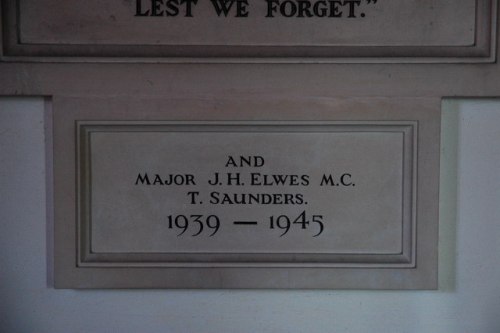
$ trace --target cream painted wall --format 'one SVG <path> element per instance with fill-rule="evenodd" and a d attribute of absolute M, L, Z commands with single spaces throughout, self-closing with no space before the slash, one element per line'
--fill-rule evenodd
<path fill-rule="evenodd" d="M 188 332 L 364 332 L 489 333 L 500 332 L 500 100 L 448 100 L 443 103 L 443 129 L 440 237 L 440 289 L 436 291 L 271 291 L 191 290 L 179 291 L 157 290 L 54 290 L 50 285 L 51 223 L 47 222 L 46 195 L 46 166 L 44 138 L 44 101 L 36 98 L 0 98 L 0 332 L 54 333 L 63 332 Z"/>

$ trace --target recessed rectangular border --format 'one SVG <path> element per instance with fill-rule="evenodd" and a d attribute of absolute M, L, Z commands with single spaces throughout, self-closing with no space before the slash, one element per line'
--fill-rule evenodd
<path fill-rule="evenodd" d="M 298 47 L 276 46 L 231 46 L 213 45 L 205 46 L 191 45 L 158 46 L 142 45 L 110 45 L 22 44 L 19 34 L 19 22 L 20 16 L 18 2 L 22 0 L 4 0 L 2 6 L 3 53 L 0 61 L 59 62 L 119 62 L 142 63 L 494 63 L 496 59 L 496 39 L 498 0 L 476 0 L 475 41 L 472 46 L 386 46 L 382 45 L 364 46 L 322 46 L 314 47 L 308 46 Z"/>
<path fill-rule="evenodd" d="M 360 121 L 356 122 L 350 121 L 325 122 L 303 121 L 290 122 L 286 121 L 274 122 L 270 121 L 258 122 L 253 121 L 241 122 L 220 122 L 116 121 L 76 121 L 76 141 L 78 186 L 78 267 L 85 267 L 221 267 L 393 267 L 415 267 L 416 194 L 418 123 L 414 121 Z M 265 253 L 253 254 L 236 252 L 228 254 L 213 253 L 95 253 L 91 251 L 91 183 L 90 158 L 91 154 L 90 135 L 95 132 L 125 132 L 133 132 L 211 132 L 222 133 L 237 132 L 256 133 L 283 132 L 292 133 L 335 132 L 361 133 L 374 132 L 394 132 L 401 133 L 403 142 L 402 205 L 402 252 L 391 254 L 372 253 L 368 254 L 285 253 Z"/>

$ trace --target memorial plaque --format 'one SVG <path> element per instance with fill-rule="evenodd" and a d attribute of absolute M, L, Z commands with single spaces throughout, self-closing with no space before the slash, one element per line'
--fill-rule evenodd
<path fill-rule="evenodd" d="M 334 99 L 325 104 L 323 100 L 261 101 L 222 100 L 215 102 L 220 111 L 203 120 L 197 120 L 214 102 L 194 103 L 189 101 L 64 98 L 56 102 L 60 111 L 54 114 L 56 217 L 57 228 L 56 241 L 56 285 L 78 287 L 131 287 L 348 288 L 354 284 L 358 288 L 432 288 L 435 284 L 436 228 L 438 156 L 433 142 L 440 138 L 435 101 L 422 99 L 389 102 L 383 99 Z M 286 120 L 296 116 L 305 106 L 314 111 L 309 116 Z M 67 234 L 76 234 L 78 242 L 67 238 Z M 223 277 L 228 275 L 236 278 L 229 282 Z M 266 115 L 272 108 L 275 119 Z M 244 119 L 253 111 L 253 120 Z M 230 113 L 233 120 L 224 120 Z"/>
<path fill-rule="evenodd" d="M 237 57 L 244 61 L 288 61 L 302 61 L 351 62 L 356 58 L 358 62 L 457 62 L 493 62 L 495 52 L 493 35 L 496 22 L 496 3 L 489 0 L 464 0 L 425 2 L 413 0 L 342 0 L 336 1 L 314 0 L 143 0 L 103 2 L 96 0 L 81 1 L 73 0 L 7 0 L 4 7 L 6 53 L 11 56 L 88 57 L 127 57 L 158 58 L 154 61 L 179 61 L 178 57 L 202 58 L 206 61 L 219 57 Z"/>
<path fill-rule="evenodd" d="M 318 264 L 324 266 L 358 265 L 413 266 L 412 233 L 414 222 L 416 159 L 417 124 L 413 122 L 365 123 L 361 122 L 315 123 L 305 122 L 223 123 L 156 123 L 78 122 L 79 133 L 81 188 L 81 221 L 84 249 L 81 265 L 86 266 L 102 260 L 121 262 L 134 259 L 129 253 L 165 254 L 165 261 L 159 265 L 181 265 L 194 266 L 203 263 L 213 266 L 230 266 L 238 257 L 238 263 L 250 261 L 252 265 L 265 266 L 279 257 L 282 265 Z M 144 266 L 158 265 L 153 262 L 143 262 Z"/>

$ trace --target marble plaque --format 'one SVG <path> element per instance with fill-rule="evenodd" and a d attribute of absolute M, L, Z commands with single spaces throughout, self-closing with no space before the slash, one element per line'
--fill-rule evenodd
<path fill-rule="evenodd" d="M 232 266 L 237 256 L 237 263 L 248 262 L 253 266 L 279 265 L 360 266 L 414 266 L 412 232 L 414 228 L 417 122 L 223 122 L 207 123 L 185 122 L 164 123 L 157 122 L 78 122 L 81 187 L 81 225 L 83 251 L 80 264 L 86 266 L 102 260 L 109 262 L 113 257 L 118 264 L 133 260 L 132 252 L 151 259 L 140 266 L 170 265 L 195 266 L 201 263 L 211 266 Z M 163 256 L 162 262 L 152 261 Z"/>
<path fill-rule="evenodd" d="M 438 180 L 439 103 L 432 99 L 390 100 L 381 98 L 268 100 L 208 100 L 201 102 L 186 100 L 66 97 L 55 100 L 54 127 L 54 177 L 56 286 L 66 288 L 326 288 L 413 289 L 436 287 Z M 311 110 L 307 117 L 301 112 Z"/>
<path fill-rule="evenodd" d="M 85 1 L 67 0 L 63 2 L 55 0 L 6 0 L 4 6 L 5 51 L 9 56 L 60 57 L 112 57 L 161 58 L 165 61 L 183 57 L 208 59 L 228 57 L 278 61 L 307 58 L 311 61 L 330 61 L 386 62 L 390 61 L 449 62 L 492 62 L 494 58 L 494 30 L 496 22 L 496 0 L 465 0 L 425 2 L 414 0 L 340 0 L 336 1 L 314 0 L 140 0 L 105 2 L 94 0 Z"/>

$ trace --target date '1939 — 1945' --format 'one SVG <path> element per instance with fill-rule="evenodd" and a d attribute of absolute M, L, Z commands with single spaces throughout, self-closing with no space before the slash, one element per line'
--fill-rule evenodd
<path fill-rule="evenodd" d="M 279 238 L 285 235 L 291 230 L 298 231 L 306 231 L 314 228 L 315 232 L 312 237 L 320 236 L 324 230 L 323 215 L 312 215 L 304 211 L 299 214 L 292 217 L 288 215 L 272 215 L 267 217 L 264 221 L 260 222 L 256 220 L 237 220 L 231 221 L 233 225 L 238 227 L 251 226 L 259 227 L 259 225 L 264 225 L 269 230 L 280 230 Z M 221 226 L 221 219 L 216 215 L 200 215 L 196 214 L 186 215 L 181 214 L 179 215 L 168 215 L 167 219 L 168 229 L 180 231 L 176 236 L 183 236 L 188 230 L 192 230 L 191 236 L 195 237 L 205 233 L 210 237 L 216 235 L 223 226 Z"/>

